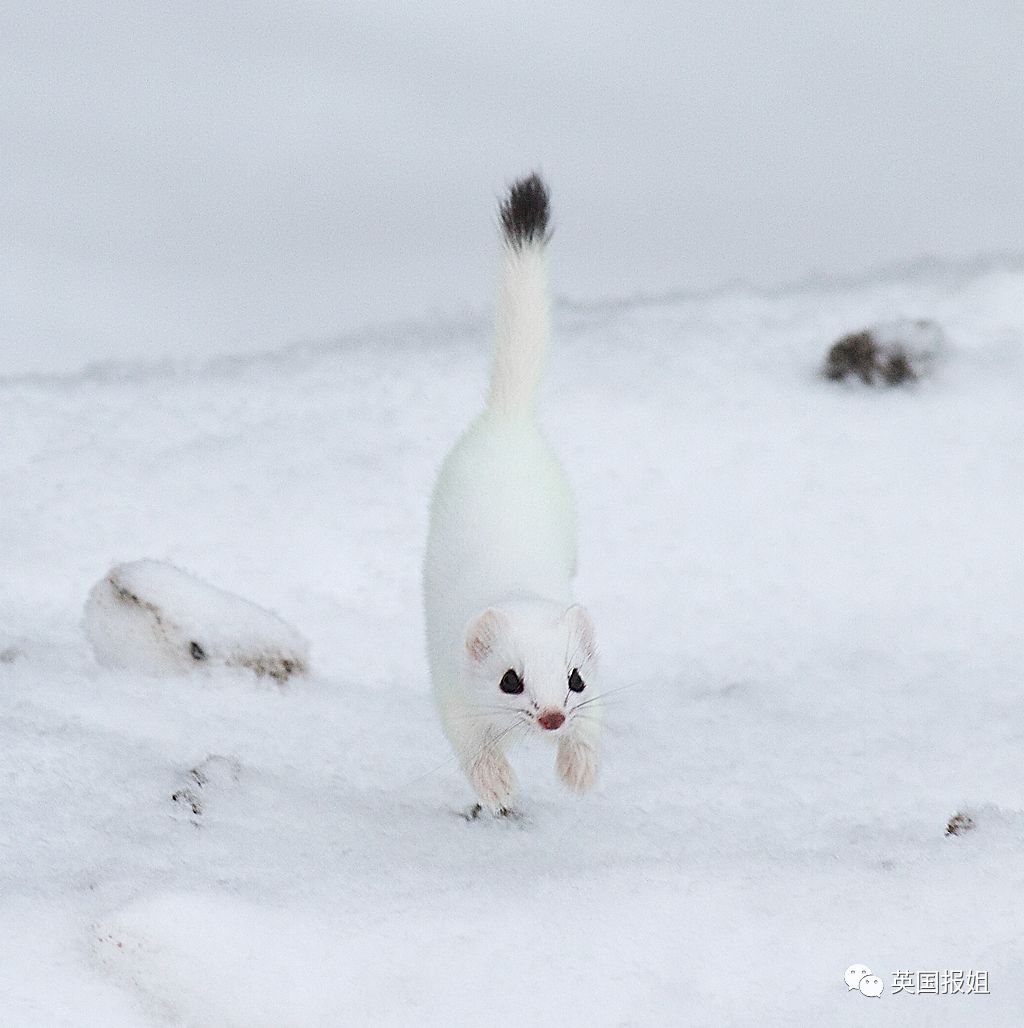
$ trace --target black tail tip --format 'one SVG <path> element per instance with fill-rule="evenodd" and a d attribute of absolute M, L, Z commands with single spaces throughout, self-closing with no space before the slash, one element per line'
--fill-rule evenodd
<path fill-rule="evenodd" d="M 506 241 L 514 247 L 519 248 L 531 243 L 546 243 L 550 208 L 550 200 L 547 187 L 538 174 L 534 173 L 515 182 L 510 189 L 507 198 L 501 203 L 500 216 Z"/>

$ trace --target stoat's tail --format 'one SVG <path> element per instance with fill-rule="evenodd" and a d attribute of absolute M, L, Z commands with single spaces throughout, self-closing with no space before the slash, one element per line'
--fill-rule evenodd
<path fill-rule="evenodd" d="M 550 334 L 550 317 L 545 258 L 549 212 L 549 196 L 546 186 L 535 173 L 513 184 L 500 209 L 504 238 L 502 276 L 496 318 L 496 346 L 488 407 L 500 413 L 516 415 L 529 412 L 533 407 Z"/>

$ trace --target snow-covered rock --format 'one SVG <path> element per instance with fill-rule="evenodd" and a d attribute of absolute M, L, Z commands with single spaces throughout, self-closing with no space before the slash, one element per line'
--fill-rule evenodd
<path fill-rule="evenodd" d="M 83 625 L 98 661 L 107 667 L 128 669 L 154 675 L 176 675 L 201 666 L 216 665 L 245 668 L 283 682 L 295 674 L 302 674 L 308 667 L 308 645 L 298 632 L 275 614 L 237 596 L 213 586 L 172 565 L 151 559 L 117 565 L 91 589 L 85 608 Z"/>

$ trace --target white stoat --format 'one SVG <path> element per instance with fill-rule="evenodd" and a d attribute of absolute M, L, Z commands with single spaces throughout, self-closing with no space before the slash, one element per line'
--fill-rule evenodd
<path fill-rule="evenodd" d="M 495 813 L 506 810 L 516 781 L 506 756 L 507 745 L 526 733 L 557 740 L 557 773 L 570 788 L 581 792 L 592 786 L 597 773 L 599 732 L 598 703 L 590 703 L 597 677 L 594 630 L 589 614 L 572 600 L 571 582 L 575 569 L 576 532 L 574 502 L 566 475 L 538 426 L 536 396 L 549 337 L 550 321 L 545 256 L 549 201 L 544 183 L 534 174 L 514 184 L 500 211 L 504 234 L 502 279 L 496 319 L 496 346 L 488 404 L 446 458 L 432 496 L 424 575 L 425 612 L 431 674 L 444 728 L 480 801 Z"/>

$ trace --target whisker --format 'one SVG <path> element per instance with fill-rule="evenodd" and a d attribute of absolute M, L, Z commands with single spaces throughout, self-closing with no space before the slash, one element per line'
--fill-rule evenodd
<path fill-rule="evenodd" d="M 514 751 L 528 737 L 530 726 L 528 723 L 522 722 L 516 726 L 522 731 L 512 735 L 509 744 L 509 748 L 510 752 Z"/>
<path fill-rule="evenodd" d="M 501 705 L 474 704 L 472 709 L 456 714 L 448 713 L 448 719 L 454 722 L 475 723 L 490 721 L 499 722 L 511 721 L 502 725 L 496 734 L 490 734 L 467 762 L 471 764 L 477 761 L 490 749 L 496 746 L 517 729 L 523 729 L 521 736 L 513 737 L 513 744 L 517 744 L 527 737 L 534 724 L 534 713 L 526 708 L 512 708 Z M 453 753 L 450 757 L 435 767 L 403 783 L 400 788 L 405 789 L 439 772 L 453 770 L 455 766 L 460 766 L 462 762 L 459 753 Z"/>
<path fill-rule="evenodd" d="M 600 718 L 593 714 L 581 713 L 583 714 L 573 715 L 568 719 L 568 723 L 571 723 L 578 718 L 586 723 L 600 727 L 602 734 L 614 733 L 620 729 L 621 725 L 614 723 L 609 724 L 607 720 Z"/>
<path fill-rule="evenodd" d="M 529 711 L 504 708 L 500 711 L 488 712 L 468 712 L 448 715 L 448 719 L 453 722 L 490 722 L 501 723 L 510 720 L 518 720 L 522 718 L 532 721 L 532 715 Z"/>
<path fill-rule="evenodd" d="M 458 714 L 448 714 L 448 720 L 452 722 L 471 721 L 502 721 L 509 717 L 516 717 L 518 712 L 510 711 L 502 712 L 470 712 Z"/>
<path fill-rule="evenodd" d="M 487 751 L 495 747 L 514 729 L 520 724 L 516 721 L 501 730 L 493 738 L 487 739 L 477 752 L 466 762 L 472 764 L 476 763 Z"/>
<path fill-rule="evenodd" d="M 609 708 L 628 709 L 635 710 L 637 705 L 629 704 L 625 701 L 613 700 L 608 701 L 595 701 L 586 705 L 580 704 L 572 710 L 588 709 L 591 712 L 603 711 Z"/>
<path fill-rule="evenodd" d="M 480 759 L 490 748 L 497 745 L 514 729 L 521 727 L 528 727 L 530 723 L 516 717 L 511 723 L 503 727 L 497 734 L 486 739 L 483 744 L 470 758 L 469 763 L 473 763 Z M 459 753 L 453 753 L 450 757 L 435 767 L 403 783 L 399 788 L 405 789 L 439 772 L 447 770 L 453 770 L 455 766 L 461 766 L 461 759 Z M 503 713 L 507 714 L 516 712 L 503 707 Z"/>
<path fill-rule="evenodd" d="M 633 683 L 606 690 L 588 697 L 577 704 L 575 709 L 597 703 L 609 703 L 608 698 L 627 691 L 640 687 L 643 683 Z M 619 697 L 614 702 L 621 702 L 623 698 Z"/>
<path fill-rule="evenodd" d="M 458 760 L 458 755 L 454 753 L 440 764 L 418 776 L 414 777 L 397 787 L 403 790 L 422 781 L 431 776 L 446 769 L 451 770 L 451 765 L 456 764 Z"/>
<path fill-rule="evenodd" d="M 577 718 L 588 719 L 596 722 L 601 720 L 596 713 L 585 711 L 581 711 L 577 708 L 569 713 L 567 720 L 569 720 Z"/>
<path fill-rule="evenodd" d="M 613 688 L 603 690 L 596 695 L 600 697 L 605 697 L 626 691 L 630 691 L 642 687 L 646 687 L 647 683 L 637 681 L 617 686 Z"/>

